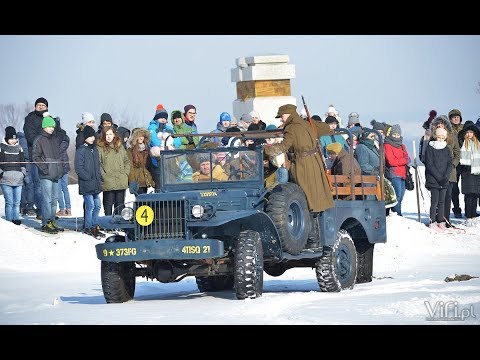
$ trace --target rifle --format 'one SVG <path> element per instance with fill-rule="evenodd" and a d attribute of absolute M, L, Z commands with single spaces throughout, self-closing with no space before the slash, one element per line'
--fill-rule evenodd
<path fill-rule="evenodd" d="M 323 166 L 325 173 L 330 189 L 332 189 L 332 184 L 329 177 L 327 175 L 328 171 L 327 173 L 326 161 L 319 143 L 319 139 L 317 131 L 315 125 L 313 124 L 313 120 L 312 120 L 307 106 L 303 95 L 301 95 L 303 105 L 307 115 L 307 118 L 312 128 L 316 143 L 316 146 L 320 154 Z"/>
<path fill-rule="evenodd" d="M 268 138 L 275 137 L 283 134 L 283 129 L 276 129 L 278 130 L 265 131 L 267 130 L 245 131 L 232 132 L 218 133 L 201 133 L 195 134 L 191 133 L 185 134 L 174 134 L 170 135 L 174 138 L 179 137 L 193 136 L 198 137 L 238 137 L 247 139 Z"/>

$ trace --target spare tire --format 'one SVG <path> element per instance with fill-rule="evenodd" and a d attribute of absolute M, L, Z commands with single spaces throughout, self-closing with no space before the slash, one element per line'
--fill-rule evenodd
<path fill-rule="evenodd" d="M 286 183 L 275 187 L 269 197 L 264 211 L 269 215 L 276 227 L 279 234 L 283 250 L 288 253 L 294 255 L 298 255 L 305 247 L 310 229 L 310 216 L 308 208 L 308 204 L 304 193 L 300 186 L 294 183 Z"/>

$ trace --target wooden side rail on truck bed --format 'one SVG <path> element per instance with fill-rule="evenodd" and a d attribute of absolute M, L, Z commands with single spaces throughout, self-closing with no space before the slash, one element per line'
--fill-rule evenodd
<path fill-rule="evenodd" d="M 353 200 L 355 199 L 359 200 L 364 199 L 365 196 L 370 195 L 375 195 L 377 200 L 384 200 L 383 197 L 381 178 L 374 175 L 355 175 L 353 181 L 353 187 L 352 183 L 350 175 L 337 175 L 327 174 L 330 181 L 332 194 L 336 200 L 337 199 Z M 355 196 L 351 197 L 353 193 Z"/>

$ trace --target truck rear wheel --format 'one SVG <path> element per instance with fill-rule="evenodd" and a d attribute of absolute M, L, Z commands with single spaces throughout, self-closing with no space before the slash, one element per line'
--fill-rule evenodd
<path fill-rule="evenodd" d="M 278 231 L 281 241 L 283 250 L 288 253 L 294 255 L 298 255 L 305 247 L 310 229 L 310 218 L 307 201 L 304 193 L 300 186 L 294 183 L 286 183 L 276 187 L 269 196 L 265 211 L 273 221 Z"/>
<path fill-rule="evenodd" d="M 364 283 L 372 281 L 373 271 L 373 264 L 374 244 L 367 243 L 363 245 L 357 246 L 357 270 L 356 283 Z"/>
<path fill-rule="evenodd" d="M 231 290 L 233 289 L 234 281 L 233 275 L 220 275 L 218 276 L 196 276 L 196 280 L 197 286 L 200 292 L 214 292 L 218 291 Z"/>
<path fill-rule="evenodd" d="M 349 233 L 342 229 L 337 232 L 335 241 L 332 247 L 324 246 L 323 253 L 316 265 L 316 276 L 321 291 L 326 292 L 338 292 L 344 289 L 350 289 L 354 287 L 357 271 L 357 252 L 353 241 Z"/>
<path fill-rule="evenodd" d="M 263 292 L 263 250 L 259 233 L 251 230 L 241 231 L 235 248 L 234 263 L 234 286 L 237 299 L 256 298 L 261 296 Z"/>
<path fill-rule="evenodd" d="M 135 288 L 135 262 L 124 262 L 118 263 L 103 261 L 101 261 L 101 278 L 103 293 L 107 303 L 122 303 L 133 299 Z"/>

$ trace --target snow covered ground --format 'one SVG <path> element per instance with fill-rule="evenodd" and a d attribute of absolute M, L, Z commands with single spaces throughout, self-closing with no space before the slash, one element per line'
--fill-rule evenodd
<path fill-rule="evenodd" d="M 253 300 L 236 300 L 233 292 L 221 292 L 207 295 L 198 291 L 194 278 L 187 278 L 177 283 L 165 284 L 138 278 L 134 300 L 123 304 L 106 304 L 102 291 L 100 277 L 100 261 L 96 258 L 95 245 L 100 242 L 75 230 L 81 226 L 82 200 L 75 185 L 70 185 L 73 218 L 60 218 L 60 224 L 70 229 L 57 235 L 46 235 L 32 228 L 40 226 L 40 222 L 28 217 L 20 227 L 0 219 L 0 324 L 127 324 L 149 325 L 154 324 L 396 324 L 461 325 L 480 324 L 480 279 L 446 282 L 445 278 L 459 273 L 480 277 L 480 228 L 467 228 L 465 234 L 436 234 L 417 220 L 416 191 L 408 191 L 403 202 L 403 218 L 393 214 L 387 218 L 387 243 L 376 245 L 374 257 L 374 278 L 371 283 L 357 284 L 353 289 L 336 293 L 320 293 L 313 268 L 291 269 L 278 278 L 265 275 L 263 297 Z M 422 222 L 428 222 L 429 192 L 422 187 L 420 202 Z M 4 198 L 0 195 L 0 216 L 4 216 Z M 454 223 L 463 228 L 464 219 L 453 219 Z M 424 167 L 419 167 L 422 180 Z"/>

